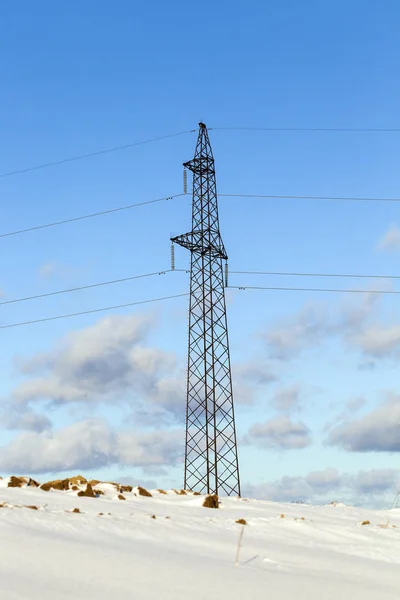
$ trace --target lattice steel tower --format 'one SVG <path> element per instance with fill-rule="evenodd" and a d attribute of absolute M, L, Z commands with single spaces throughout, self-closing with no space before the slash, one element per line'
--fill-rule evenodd
<path fill-rule="evenodd" d="M 194 158 L 183 166 L 193 172 L 192 229 L 189 233 L 171 239 L 191 251 L 189 329 L 189 340 L 187 394 L 186 437 L 184 488 L 203 493 L 215 493 L 240 496 L 240 485 L 228 338 L 223 263 L 228 257 L 220 234 L 214 160 L 206 126 L 201 122 Z"/>

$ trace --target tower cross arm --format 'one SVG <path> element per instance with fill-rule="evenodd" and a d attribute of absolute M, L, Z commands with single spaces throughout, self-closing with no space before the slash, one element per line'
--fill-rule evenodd
<path fill-rule="evenodd" d="M 222 241 L 218 234 L 218 240 L 212 241 L 210 235 L 206 236 L 201 232 L 191 232 L 171 238 L 171 241 L 189 250 L 194 253 L 197 253 L 201 255 L 211 254 L 212 257 L 227 260 L 229 259 Z"/>

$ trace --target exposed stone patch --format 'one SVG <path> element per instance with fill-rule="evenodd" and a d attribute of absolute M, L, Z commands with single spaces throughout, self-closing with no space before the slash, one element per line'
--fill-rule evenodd
<path fill-rule="evenodd" d="M 40 486 L 40 490 L 41 489 L 45 491 L 50 491 L 50 489 L 63 490 L 68 490 L 69 488 L 69 481 L 71 481 L 67 478 L 68 479 L 60 480 L 56 480 L 45 483 Z"/>
<path fill-rule="evenodd" d="M 27 479 L 14 476 L 11 476 L 9 481 L 7 487 L 11 488 L 20 487 L 18 488 L 24 487 L 22 486 L 26 484 L 26 480 Z"/>
<path fill-rule="evenodd" d="M 151 497 L 152 497 L 152 494 L 144 488 L 140 486 L 138 486 L 137 489 L 140 496 Z"/>
<path fill-rule="evenodd" d="M 219 507 L 219 499 L 218 495 L 214 494 L 210 495 L 207 495 L 204 500 L 202 506 L 208 508 L 218 509 Z"/>
<path fill-rule="evenodd" d="M 89 497 L 94 498 L 96 497 L 93 491 L 93 490 L 92 486 L 88 483 L 85 491 L 81 491 L 76 494 L 80 497 Z"/>
<path fill-rule="evenodd" d="M 88 483 L 86 478 L 80 475 L 79 475 L 69 478 L 69 481 L 71 485 L 78 485 Z"/>
<path fill-rule="evenodd" d="M 27 486 L 30 487 L 39 487 L 40 485 L 40 483 L 36 481 L 31 478 L 28 478 Z"/>

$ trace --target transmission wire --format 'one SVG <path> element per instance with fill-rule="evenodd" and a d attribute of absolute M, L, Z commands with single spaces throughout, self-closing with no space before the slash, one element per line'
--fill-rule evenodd
<path fill-rule="evenodd" d="M 400 132 L 400 128 L 347 128 L 343 127 L 335 128 L 313 127 L 306 128 L 308 127 L 212 127 L 208 130 L 221 131 L 260 131 L 283 132 L 364 132 L 368 133 L 383 132 L 387 133 L 394 132 Z"/>
<path fill-rule="evenodd" d="M 314 277 L 327 277 L 350 278 L 391 279 L 400 279 L 400 275 L 379 275 L 357 274 L 349 274 L 327 273 L 312 273 L 290 272 L 277 272 L 269 271 L 265 272 L 257 271 L 233 271 L 229 270 L 229 274 L 238 274 L 261 275 L 284 276 Z"/>
<path fill-rule="evenodd" d="M 176 133 L 141 141 L 126 144 L 85 154 L 75 156 L 30 167 L 16 170 L 0 174 L 0 178 L 3 178 L 46 168 L 71 162 L 77 161 L 85 158 L 89 158 L 122 150 L 134 147 L 183 135 L 190 133 L 196 132 L 196 130 L 188 130 Z"/>
<path fill-rule="evenodd" d="M 271 286 L 267 287 L 259 286 L 250 286 L 246 285 L 242 286 L 233 286 L 229 285 L 227 289 L 236 289 L 244 291 L 247 290 L 259 290 L 282 291 L 294 291 L 317 292 L 327 292 L 350 293 L 377 294 L 386 294 L 399 295 L 400 291 L 384 290 L 371 290 L 349 289 L 338 289 L 316 288 L 307 288 L 285 287 Z"/>
<path fill-rule="evenodd" d="M 218 193 L 218 197 L 233 197 L 242 198 L 265 199 L 289 199 L 312 200 L 323 200 L 344 201 L 377 202 L 400 202 L 400 198 L 374 197 L 353 197 L 331 196 L 322 196 L 288 195 L 275 195 L 253 194 L 232 194 Z"/>
<path fill-rule="evenodd" d="M 0 234 L 0 238 L 9 237 L 29 232 L 52 227 L 101 216 L 123 211 L 146 205 L 158 203 L 163 201 L 167 201 L 184 195 L 186 194 L 181 193 L 156 199 L 128 205 L 94 213 L 84 215 L 72 218 L 49 223 L 6 233 Z"/>
<path fill-rule="evenodd" d="M 6 329 L 46 322 L 78 316 L 97 313 L 112 310 L 130 307 L 140 305 L 156 302 L 177 298 L 188 296 L 188 292 L 180 294 L 151 299 L 130 303 L 105 307 L 78 312 L 38 319 L 4 325 L 0 325 L 0 329 Z"/>
<path fill-rule="evenodd" d="M 71 288 L 35 295 L 3 301 L 0 302 L 0 306 L 34 300 L 73 292 L 105 286 L 117 284 L 142 278 L 146 278 L 154 276 L 160 276 L 174 271 L 181 272 L 186 270 L 180 269 L 168 269 L 166 270 L 133 276 L 112 280 L 90 284 L 78 287 Z"/>

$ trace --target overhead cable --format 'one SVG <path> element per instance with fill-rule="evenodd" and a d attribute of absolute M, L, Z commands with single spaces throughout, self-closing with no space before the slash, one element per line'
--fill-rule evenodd
<path fill-rule="evenodd" d="M 258 131 L 281 132 L 346 132 L 357 133 L 361 132 L 370 133 L 391 133 L 400 132 L 400 128 L 357 128 L 335 127 L 237 127 L 215 127 L 209 128 L 209 130 L 218 131 Z"/>
<path fill-rule="evenodd" d="M 249 194 L 233 194 L 219 193 L 218 197 L 234 197 L 241 198 L 264 199 L 289 199 L 312 200 L 321 200 L 344 201 L 371 202 L 400 202 L 400 198 L 376 197 L 363 197 L 329 196 L 317 196 L 295 195 L 281 195 Z"/>
<path fill-rule="evenodd" d="M 38 165 L 20 169 L 0 174 L 0 178 L 3 178 L 15 175 L 29 172 L 76 161 L 83 159 L 111 153 L 154 142 L 180 136 L 190 133 L 196 132 L 196 130 L 188 130 L 184 131 L 141 141 L 117 146 L 71 157 Z"/>
<path fill-rule="evenodd" d="M 78 316 L 108 311 L 112 310 L 125 308 L 157 302 L 188 296 L 188 292 L 180 294 L 156 298 L 135 302 L 89 310 L 79 312 L 60 315 L 38 319 L 27 321 L 3 325 L 0 325 L 0 329 L 8 329 L 28 325 L 52 321 L 62 319 Z"/>
<path fill-rule="evenodd" d="M 229 285 L 228 287 L 229 289 L 248 290 L 259 290 L 282 291 L 291 291 L 314 292 L 327 292 L 350 293 L 377 294 L 386 294 L 399 295 L 400 291 L 387 290 L 349 289 L 337 289 L 315 288 L 308 288 L 286 287 L 270 286 L 266 287 L 260 286 L 250 286 L 246 285 L 242 286 L 235 286 Z"/>
<path fill-rule="evenodd" d="M 19 298 L 2 301 L 0 302 L 0 306 L 5 305 L 12 304 L 55 296 L 93 288 L 112 285 L 144 278 L 163 275 L 172 272 L 178 272 L 187 271 L 180 269 L 168 269 L 166 270 L 133 276 L 101 282 L 56 291 Z"/>
<path fill-rule="evenodd" d="M 260 275 L 281 276 L 316 277 L 325 277 L 348 278 L 357 278 L 380 279 L 400 279 L 400 275 L 379 275 L 357 274 L 349 274 L 327 273 L 312 273 L 290 272 L 278 272 L 268 271 L 264 272 L 258 271 L 235 271 L 229 270 L 229 274 L 239 274 Z"/>
<path fill-rule="evenodd" d="M 123 206 L 94 213 L 92 213 L 68 219 L 52 222 L 40 225 L 5 233 L 0 234 L 0 238 L 9 237 L 29 232 L 52 227 L 70 223 L 101 216 L 123 211 L 132 209 L 141 206 L 148 205 L 170 200 L 185 195 L 186 194 L 181 193 L 156 199 Z"/>

